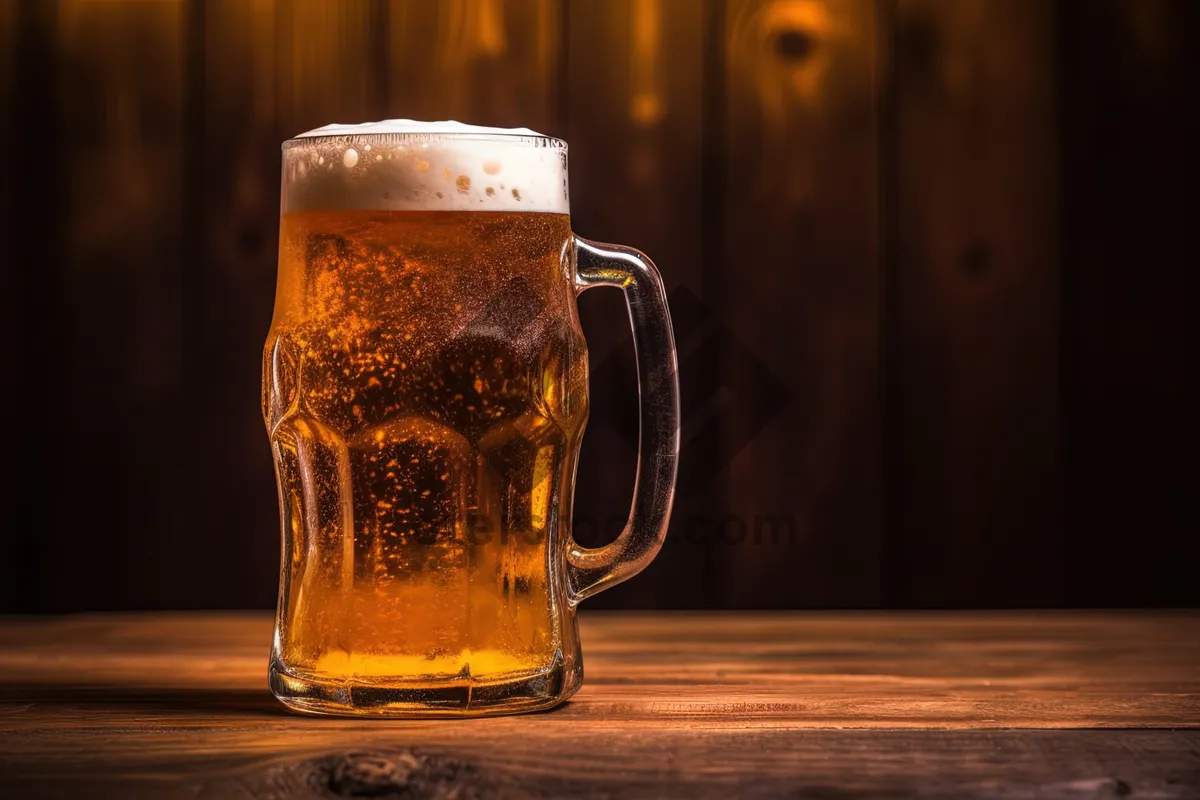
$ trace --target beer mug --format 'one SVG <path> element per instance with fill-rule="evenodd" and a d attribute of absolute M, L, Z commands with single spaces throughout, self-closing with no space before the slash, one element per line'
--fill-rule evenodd
<path fill-rule="evenodd" d="M 671 511 L 678 447 L 676 356 L 663 286 L 654 265 L 637 250 L 587 241 L 570 232 L 566 143 L 525 129 L 489 129 L 452 123 L 390 122 L 320 128 L 284 143 L 278 280 L 274 314 L 264 351 L 263 410 L 276 468 L 282 530 L 282 569 L 269 679 L 273 693 L 290 708 L 313 713 L 397 716 L 464 716 L 532 711 L 556 706 L 579 689 L 584 674 L 575 612 L 580 601 L 641 571 L 659 550 Z M 598 548 L 583 548 L 571 538 L 572 498 L 577 457 L 589 409 L 587 353 L 576 310 L 576 294 L 595 286 L 616 286 L 625 292 L 637 354 L 641 428 L 635 494 L 626 526 L 614 542 Z"/>

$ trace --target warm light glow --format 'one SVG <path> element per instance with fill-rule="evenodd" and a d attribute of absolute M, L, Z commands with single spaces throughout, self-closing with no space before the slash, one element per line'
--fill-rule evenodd
<path fill-rule="evenodd" d="M 632 20 L 631 77 L 632 86 L 630 113 L 634 122 L 647 127 L 655 125 L 665 113 L 662 97 L 660 68 L 662 39 L 661 32 L 662 0 L 634 0 Z"/>
<path fill-rule="evenodd" d="M 463 62 L 502 56 L 508 49 L 507 36 L 505 30 L 503 0 L 455 0 L 449 3 L 446 27 L 446 47 L 443 52 L 446 57 L 452 61 Z"/>

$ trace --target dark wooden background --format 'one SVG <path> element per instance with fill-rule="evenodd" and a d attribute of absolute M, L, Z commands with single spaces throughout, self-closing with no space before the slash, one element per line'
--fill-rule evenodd
<path fill-rule="evenodd" d="M 326 122 L 405 117 L 533 127 L 569 140 L 575 228 L 585 236 L 637 245 L 655 257 L 672 294 L 686 412 L 680 490 L 671 537 L 645 575 L 589 602 L 610 607 L 1200 606 L 1200 553 L 1191 274 L 1195 270 L 1198 11 L 1195 0 L 14 0 L 0 0 L 0 325 L 7 473 L 0 489 L 0 611 L 270 606 L 275 600 L 279 537 L 273 471 L 258 409 L 260 352 L 273 304 L 280 140 Z M 579 531 L 593 544 L 627 507 L 637 440 L 632 362 L 620 296 L 593 292 L 581 301 L 592 354 L 594 409 L 579 477 Z"/>

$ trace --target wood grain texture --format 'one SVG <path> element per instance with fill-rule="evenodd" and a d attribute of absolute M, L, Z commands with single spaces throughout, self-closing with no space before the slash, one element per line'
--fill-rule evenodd
<path fill-rule="evenodd" d="M 332 122 L 354 122 L 377 118 L 383 109 L 389 74 L 379 57 L 381 48 L 375 43 L 383 41 L 388 3 L 378 0 L 295 0 L 274 3 L 276 34 L 276 109 L 280 125 L 289 137 Z"/>
<path fill-rule="evenodd" d="M 476 124 L 505 127 L 529 127 L 551 135 L 557 119 L 561 41 L 561 0 L 446 0 L 434 3 L 417 0 L 393 0 L 385 5 L 388 17 L 386 61 L 380 71 L 388 75 L 388 116 L 418 119 L 455 119 Z"/>
<path fill-rule="evenodd" d="M 721 214 L 722 281 L 715 291 L 719 319 L 735 343 L 720 352 L 713 368 L 735 396 L 721 413 L 726 435 L 719 455 L 726 464 L 723 528 L 716 537 L 726 604 L 789 607 L 879 605 L 881 598 L 879 447 L 879 362 L 877 100 L 879 96 L 876 3 L 866 0 L 728 0 L 724 3 L 723 66 L 724 78 L 724 172 Z M 721 548 L 721 536 L 731 539 L 765 519 L 783 520 L 778 538 L 744 539 L 742 546 Z"/>
<path fill-rule="evenodd" d="M 180 287 L 183 178 L 183 4 L 128 0 L 99 4 L 78 0 L 20 5 L 29 44 L 19 77 L 24 97 L 18 98 L 19 118 L 37 120 L 38 131 L 18 169 L 18 185 L 26 200 L 16 222 L 30 243 L 16 260 L 30 290 L 24 300 L 26 367 L 13 386 L 39 386 L 37 394 L 26 393 L 20 417 L 38 421 L 29 427 L 32 448 L 42 451 L 28 472 L 21 466 L 23 515 L 18 530 L 37 530 L 41 553 L 19 562 L 22 571 L 39 572 L 45 610 L 58 610 L 72 591 L 105 595 L 108 606 L 136 606 L 139 586 L 112 579 L 93 565 L 110 558 L 135 574 L 152 575 L 158 555 L 178 542 L 183 523 L 180 483 L 157 482 L 175 450 L 172 437 L 163 435 L 179 421 L 182 386 Z M 99 508 L 104 519 L 119 520 L 121 536 L 77 536 L 76 531 L 95 528 Z M 132 494 L 128 486 L 156 486 L 157 491 Z M 69 485 L 71 498 L 48 503 Z"/>
<path fill-rule="evenodd" d="M 12 155 L 0 183 L 0 239 L 11 241 L 0 299 L 0 369 L 15 387 L 0 403 L 15 423 L 10 482 L 0 483 L 0 526 L 17 532 L 0 570 L 0 608 L 19 612 L 135 607 L 265 607 L 273 604 L 279 556 L 274 480 L 258 410 L 259 350 L 272 305 L 280 140 L 318 124 L 404 115 L 535 126 L 571 140 L 578 231 L 643 247 L 657 259 L 670 287 L 690 290 L 693 303 L 671 296 L 681 359 L 685 429 L 677 511 L 665 550 L 645 577 L 597 598 L 596 606 L 1198 605 L 1194 452 L 1199 448 L 1190 285 L 1198 129 L 1186 114 L 1196 81 L 1200 3 L 1184 0 L 328 0 L 0 0 L 0 148 Z M 624 516 L 632 480 L 633 392 L 628 354 L 593 375 L 597 414 L 585 443 L 581 498 L 602 525 Z M 625 312 L 616 293 L 590 293 L 583 302 L 595 356 L 604 362 L 625 336 Z M 780 543 L 739 539 L 739 527 L 782 520 Z M 37 120 L 36 134 L 12 147 L 17 120 Z M 601 404 L 624 408 L 606 431 Z"/>
<path fill-rule="evenodd" d="M 189 97 L 187 226 L 185 315 L 186 407 L 192 420 L 185 430 L 191 459 L 208 477 L 205 485 L 188 482 L 187 536 L 225 544 L 197 549 L 175 541 L 169 551 L 177 564 L 157 574 L 174 576 L 157 589 L 174 608 L 221 602 L 210 576 L 225 574 L 226 584 L 257 588 L 244 604 L 270 606 L 276 598 L 273 578 L 279 568 L 278 513 L 273 465 L 261 417 L 245 406 L 245 399 L 261 389 L 261 350 L 273 309 L 278 233 L 280 142 L 334 111 L 325 105 L 336 101 L 317 92 L 324 84 L 313 83 L 307 93 L 294 85 L 311 77 L 284 56 L 309 46 L 321 57 L 340 58 L 332 43 L 340 30 L 324 30 L 312 3 L 279 4 L 272 0 L 200 0 L 189 5 Z M 369 99 L 360 106 L 338 107 L 337 113 L 366 113 Z M 230 559 L 229 536 L 239 536 L 239 556 Z M 348 4 L 346 25 L 356 20 Z M 222 503 L 209 502 L 211 495 L 226 498 Z"/>
<path fill-rule="evenodd" d="M 1058 545 L 1062 492 L 1059 373 L 1057 136 L 1055 110 L 1054 6 L 1041 0 L 900 1 L 896 6 L 893 65 L 895 188 L 889 214 L 897 232 L 894 267 L 888 277 L 890 306 L 887 336 L 889 479 L 895 506 L 890 530 L 893 603 L 909 606 L 975 605 L 981 602 L 1022 607 L 1060 604 L 1063 555 Z"/>
<path fill-rule="evenodd" d="M 132 796 L 169 796 L 184 789 L 197 797 L 360 796 L 415 793 L 419 796 L 534 796 L 576 794 L 695 795 L 743 794 L 853 797 L 888 796 L 1121 796 L 1189 797 L 1200 791 L 1200 616 L 1193 614 L 1060 614 L 816 615 L 584 614 L 582 625 L 587 674 L 583 690 L 560 710 L 537 715 L 456 722 L 342 720 L 292 716 L 268 694 L 264 676 L 271 621 L 264 613 L 8 619 L 0 627 L 0 785 L 29 796 L 68 796 L 82 785 Z"/>
<path fill-rule="evenodd" d="M 706 252 L 702 221 L 704 162 L 702 152 L 705 81 L 704 19 L 695 0 L 575 0 L 566 7 L 565 137 L 570 147 L 573 228 L 583 237 L 637 247 L 655 261 L 667 289 L 679 354 L 682 412 L 690 423 L 681 434 L 681 478 L 667 544 L 642 580 L 631 581 L 597 597 L 597 607 L 702 607 L 713 603 L 706 579 L 709 553 L 684 541 L 683 532 L 691 515 L 714 515 L 713 476 L 692 487 L 694 475 L 708 465 L 697 447 L 712 423 L 701 410 L 714 399 L 712 362 L 690 360 L 705 335 L 705 310 L 705 288 L 702 275 L 706 261 L 718 262 L 718 253 Z M 589 350 L 591 411 L 581 453 L 573 507 L 576 539 L 588 547 L 613 540 L 624 526 L 633 492 L 639 430 L 637 372 L 624 297 L 619 291 L 601 290 L 584 293 L 577 303 Z M 696 581 L 671 581 L 670 575 L 693 575 Z"/>

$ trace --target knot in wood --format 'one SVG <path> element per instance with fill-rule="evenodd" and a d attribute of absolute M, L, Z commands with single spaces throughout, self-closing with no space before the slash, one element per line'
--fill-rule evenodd
<path fill-rule="evenodd" d="M 353 752 L 331 756 L 317 761 L 313 775 L 313 786 L 323 795 L 338 798 L 413 798 L 472 798 L 490 796 L 484 782 L 471 766 L 463 762 L 411 749 L 392 752 Z"/>

